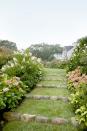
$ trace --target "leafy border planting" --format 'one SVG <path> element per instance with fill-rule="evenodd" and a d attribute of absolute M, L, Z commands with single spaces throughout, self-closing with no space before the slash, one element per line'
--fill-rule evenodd
<path fill-rule="evenodd" d="M 15 108 L 22 100 L 22 99 L 25 95 L 25 93 L 29 92 L 33 87 L 34 89 L 34 87 L 39 80 L 41 80 L 41 79 L 43 75 L 43 67 L 41 63 L 40 64 L 40 59 L 36 59 L 38 58 L 32 56 L 32 55 L 29 51 L 29 49 L 24 50 L 26 51 L 21 51 L 21 52 L 19 51 L 14 53 L 14 56 L 12 60 L 7 63 L 7 64 L 3 66 L 1 70 L 0 81 L 0 110 L 4 109 L 6 110 Z"/>
<path fill-rule="evenodd" d="M 73 106 L 74 111 L 76 115 L 76 119 L 78 120 L 82 127 L 87 129 L 87 37 L 85 37 L 83 38 L 78 40 L 77 43 L 76 48 L 75 48 L 72 56 L 69 62 L 67 70 L 68 72 L 68 76 L 67 74 L 68 80 L 68 88 L 71 92 L 70 101 Z"/>

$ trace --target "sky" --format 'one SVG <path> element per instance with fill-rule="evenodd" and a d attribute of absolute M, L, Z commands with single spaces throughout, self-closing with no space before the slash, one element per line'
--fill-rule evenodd
<path fill-rule="evenodd" d="M 32 44 L 36 44 L 44 42 L 50 44 L 59 44 L 62 46 L 66 45 L 70 45 L 78 39 L 87 35 L 87 0 L 0 0 L 0 39 L 3 40 L 7 40 L 11 41 L 16 42 L 17 45 L 19 49 L 24 49 L 28 47 Z"/>

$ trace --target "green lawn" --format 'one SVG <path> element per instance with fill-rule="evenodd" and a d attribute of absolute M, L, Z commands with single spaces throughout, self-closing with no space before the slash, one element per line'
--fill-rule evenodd
<path fill-rule="evenodd" d="M 48 85 L 46 84 L 51 85 L 55 85 L 62 84 L 60 85 L 65 84 L 66 84 L 66 81 L 62 80 L 63 81 L 58 80 L 60 81 L 48 81 L 44 80 L 46 81 L 41 81 L 40 84 L 42 84 L 46 85 L 44 84 Z"/>
<path fill-rule="evenodd" d="M 44 69 L 46 73 L 46 75 L 51 74 L 51 75 L 55 74 L 59 74 L 62 75 L 60 74 L 65 75 L 66 74 L 66 70 L 62 69 L 58 69 L 50 68 L 46 68 Z"/>
<path fill-rule="evenodd" d="M 20 107 L 17 108 L 17 110 L 15 110 L 16 112 L 23 113 L 33 114 L 37 114 L 50 117 L 60 117 L 69 118 L 73 116 L 74 114 L 72 113 L 72 109 L 70 105 L 61 101 L 57 101 L 45 100 L 30 100 L 28 99 L 26 100 L 22 103 Z"/>
<path fill-rule="evenodd" d="M 15 122 L 10 122 L 4 127 L 3 131 L 77 131 L 79 130 L 73 127 L 74 126 L 67 124 L 69 125 L 63 125 L 61 126 L 60 124 L 60 126 L 48 124 L 38 123 L 32 122 L 34 123 L 26 123 L 18 121 L 13 121 Z"/>
<path fill-rule="evenodd" d="M 54 88 L 56 89 L 52 88 L 36 88 L 29 94 L 34 95 L 43 95 L 56 96 L 69 96 L 69 94 L 68 90 L 65 89 L 67 88 Z"/>
<path fill-rule="evenodd" d="M 52 81 L 47 80 L 39 82 L 38 85 L 42 85 L 42 87 L 52 87 L 50 86 L 61 88 L 59 87 L 63 88 L 62 87 L 66 88 L 66 80 L 65 82 L 66 79 L 64 77 L 63 79 L 58 81 L 59 80 L 50 80 Z"/>

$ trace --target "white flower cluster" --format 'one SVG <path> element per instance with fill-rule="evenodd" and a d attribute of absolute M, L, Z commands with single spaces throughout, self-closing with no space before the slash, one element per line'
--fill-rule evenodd
<path fill-rule="evenodd" d="M 16 65 L 18 61 L 14 56 L 13 60 Z"/>
<path fill-rule="evenodd" d="M 1 70 L 1 71 L 5 72 L 4 71 L 11 66 L 8 65 L 4 65 Z"/>
<path fill-rule="evenodd" d="M 38 57 L 37 62 L 39 62 L 40 64 L 41 60 L 40 57 L 39 59 Z"/>
<path fill-rule="evenodd" d="M 7 88 L 3 88 L 2 92 L 3 90 L 3 94 L 4 93 L 9 91 L 9 88 L 5 87 Z"/>
<path fill-rule="evenodd" d="M 30 56 L 32 56 L 32 53 L 29 53 Z"/>
<path fill-rule="evenodd" d="M 25 62 L 25 56 L 23 59 L 23 62 Z"/>
<path fill-rule="evenodd" d="M 37 58 L 33 56 L 32 55 L 31 60 L 36 60 Z"/>

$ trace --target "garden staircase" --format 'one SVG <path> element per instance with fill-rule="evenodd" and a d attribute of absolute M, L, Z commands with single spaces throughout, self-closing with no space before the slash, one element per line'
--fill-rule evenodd
<path fill-rule="evenodd" d="M 19 108 L 14 111 L 16 112 L 5 112 L 4 115 L 3 115 L 6 120 L 10 122 L 9 123 L 13 121 L 13 122 L 17 120 L 18 121 L 26 122 L 29 124 L 33 123 L 31 122 L 39 123 L 50 124 L 54 126 L 55 125 L 59 126 L 60 125 L 64 125 L 64 131 L 77 131 L 78 122 L 75 120 L 74 113 L 73 113 L 71 105 L 69 103 L 69 98 L 68 100 L 69 94 L 69 93 L 67 89 L 66 77 L 66 73 L 65 70 L 59 69 L 45 69 L 46 74 L 44 78 L 37 86 L 32 92 L 26 95 L 26 100 L 22 103 Z M 60 130 L 57 126 L 55 129 L 55 131 L 63 131 L 62 127 Z M 47 130 L 44 126 L 44 131 L 50 131 L 49 129 Z M 33 125 L 32 127 L 32 131 L 33 131 Z M 40 125 L 43 126 L 45 125 Z M 41 128 L 40 130 L 42 131 Z M 53 130 L 54 131 L 54 127 Z M 15 129 L 16 131 L 16 128 Z"/>

